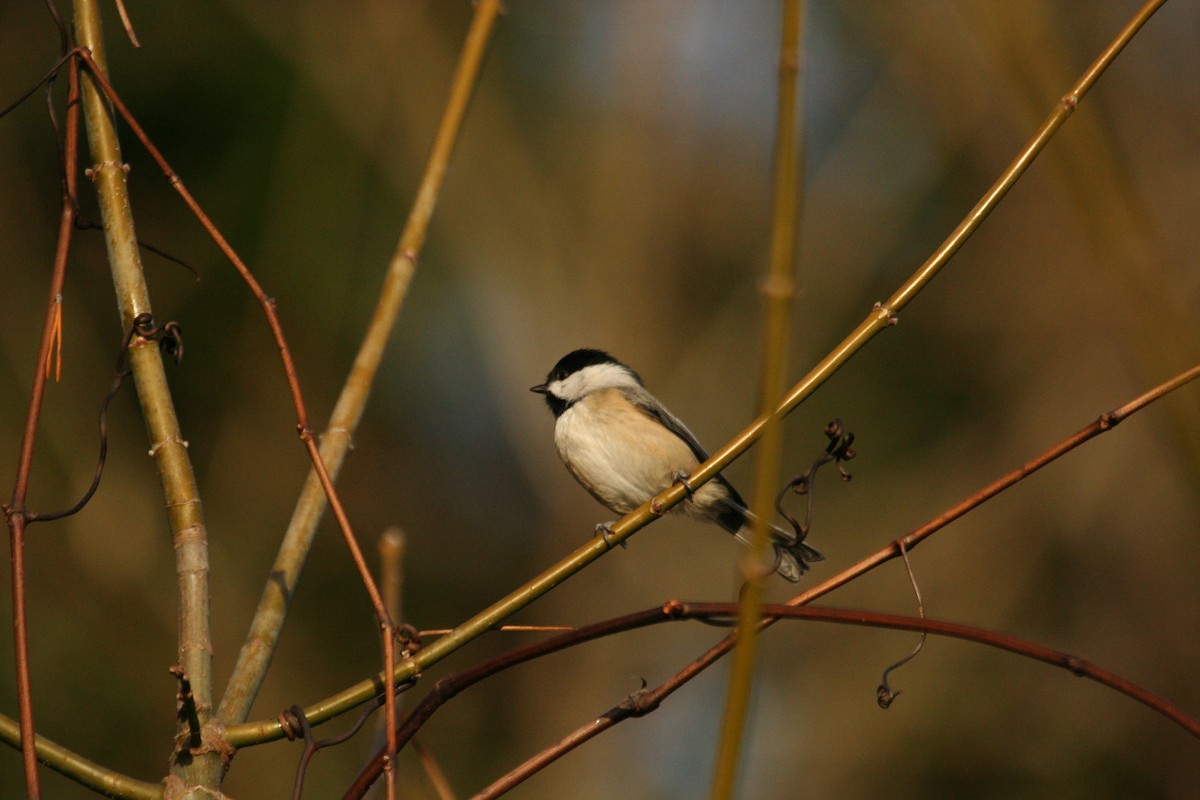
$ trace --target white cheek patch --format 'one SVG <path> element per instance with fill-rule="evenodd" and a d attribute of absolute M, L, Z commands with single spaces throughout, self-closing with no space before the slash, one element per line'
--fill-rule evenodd
<path fill-rule="evenodd" d="M 637 382 L 627 369 L 617 364 L 609 363 L 603 363 L 589 366 L 577 372 L 575 376 L 579 376 L 583 384 L 593 389 L 614 388 L 625 388 L 637 386 Z"/>
<path fill-rule="evenodd" d="M 606 389 L 623 388 L 633 388 L 639 385 L 628 370 L 616 364 L 605 363 L 590 365 L 563 378 L 549 383 L 548 390 L 554 395 L 568 402 L 575 402 L 594 392 Z"/>

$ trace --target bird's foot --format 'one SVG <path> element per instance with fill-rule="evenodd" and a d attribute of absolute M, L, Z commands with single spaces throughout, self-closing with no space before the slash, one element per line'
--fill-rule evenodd
<path fill-rule="evenodd" d="M 673 477 L 674 481 L 681 484 L 684 488 L 689 496 L 693 495 L 695 490 L 694 489 L 689 482 L 690 475 L 687 472 L 680 470 L 674 473 Z"/>
<path fill-rule="evenodd" d="M 598 523 L 595 528 L 595 534 L 601 537 L 610 550 L 618 543 L 623 549 L 627 549 L 627 542 L 623 540 L 619 542 L 614 542 L 612 538 L 612 526 L 615 521 Z"/>

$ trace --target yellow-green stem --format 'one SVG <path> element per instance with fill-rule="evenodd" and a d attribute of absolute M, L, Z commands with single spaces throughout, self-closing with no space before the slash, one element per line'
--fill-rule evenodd
<path fill-rule="evenodd" d="M 210 600 L 207 537 L 197 488 L 184 439 L 179 427 L 157 343 L 135 336 L 127 353 L 150 442 L 150 452 L 158 467 L 174 546 L 179 597 L 179 661 L 189 681 L 204 738 L 209 738 L 212 707 Z M 96 187 L 122 328 L 128 329 L 136 315 L 152 312 L 140 258 L 121 152 L 109 105 L 86 71 L 82 81 L 83 108 L 92 162 L 90 175 Z M 171 772 L 187 786 L 196 788 L 185 796 L 198 798 L 219 787 L 223 769 L 218 750 L 210 749 L 195 755 L 179 753 L 172 759 Z M 100 11 L 95 0 L 74 0 L 75 26 L 78 43 L 90 50 L 97 66 L 106 69 Z M 188 735 L 187 721 L 181 721 L 178 740 L 186 743 Z"/>
<path fill-rule="evenodd" d="M 124 798 L 128 800 L 159 800 L 163 794 L 161 785 L 137 780 L 122 775 L 82 757 L 40 734 L 36 738 L 37 760 L 72 780 L 105 796 Z M 0 740 L 13 743 L 19 739 L 18 723 L 7 716 L 0 715 Z"/>
<path fill-rule="evenodd" d="M 752 529 L 750 552 L 743 561 L 744 586 L 741 593 L 737 631 L 738 643 L 734 655 L 716 760 L 711 796 L 716 800 L 724 800 L 732 796 L 752 691 L 762 599 L 763 567 L 769 547 L 768 523 L 780 469 L 783 437 L 782 416 L 773 413 L 775 400 L 786 389 L 787 345 L 794 288 L 795 259 L 800 207 L 803 151 L 800 126 L 801 58 L 803 6 L 800 0 L 787 0 L 783 5 L 773 186 L 771 241 L 768 274 L 763 287 L 766 304 L 766 323 L 764 327 L 760 415 L 767 418 L 756 459 L 755 486 L 751 507 L 756 517 Z"/>
<path fill-rule="evenodd" d="M 351 444 L 416 267 L 416 263 L 442 182 L 500 7 L 499 0 L 485 0 L 478 4 L 451 87 L 450 95 L 416 199 L 387 272 L 373 316 L 320 443 L 320 455 L 330 475 L 336 479 Z M 218 716 L 225 725 L 245 722 L 269 666 L 319 522 L 329 504 L 314 469 L 307 478 L 262 593 L 254 619 L 222 699 Z"/>

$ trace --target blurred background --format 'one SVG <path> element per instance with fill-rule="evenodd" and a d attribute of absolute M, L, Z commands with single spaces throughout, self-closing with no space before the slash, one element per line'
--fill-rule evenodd
<path fill-rule="evenodd" d="M 779 20 L 778 3 L 507 1 L 396 334 L 339 486 L 366 549 L 389 524 L 407 531 L 405 619 L 420 628 L 452 627 L 584 544 L 608 514 L 572 481 L 553 451 L 551 414 L 529 389 L 569 349 L 600 346 L 630 364 L 712 450 L 743 428 L 756 408 Z M 1095 418 L 1199 360 L 1200 148 L 1200 8 L 1175 2 L 1151 20 L 997 211 L 902 318 L 788 419 L 785 471 L 801 472 L 824 447 L 823 424 L 840 415 L 859 438 L 852 483 L 818 480 L 811 542 L 828 556 L 808 580 L 820 580 L 864 557 Z M 322 427 L 347 372 L 414 194 L 472 9 L 464 2 L 128 3 L 142 46 L 131 48 L 110 5 L 106 22 L 112 80 L 154 140 L 278 303 L 315 426 Z M 991 184 L 1036 126 L 1139 6 L 1127 1 L 810 2 L 806 24 L 807 178 L 790 373 L 799 378 L 925 259 Z M 1200 791 L 1196 740 L 1145 707 L 1065 672 L 965 643 L 931 639 L 920 657 L 890 677 L 904 695 L 885 713 L 873 701 L 881 672 L 915 645 L 914 635 L 799 623 L 776 626 L 765 638 L 740 786 L 742 797 L 1195 797 Z M 1084 656 L 1199 714 L 1200 385 L 1158 403 L 938 535 L 911 556 L 930 615 L 994 629 Z M 165 773 L 173 729 L 176 598 L 171 541 L 132 386 L 125 387 L 111 408 L 108 466 L 96 499 L 77 517 L 32 528 L 27 549 L 37 730 L 99 763 L 151 782 Z M 307 468 L 276 353 L 258 306 L 129 135 L 124 136 L 138 235 L 196 270 L 144 255 L 157 318 L 183 324 L 187 358 L 168 372 L 205 504 L 210 536 L 217 691 L 227 679 Z M 421 734 L 463 797 L 641 688 L 662 682 L 722 636 L 713 628 L 681 624 L 596 642 L 499 676 L 450 703 Z M 0 487 L 10 496 L 56 233 L 59 190 L 54 139 L 40 94 L 0 121 L 0 261 L 5 317 L 0 340 Z M 706 795 L 726 686 L 726 665 L 718 665 L 642 720 L 630 721 L 547 769 L 512 795 L 531 798 L 686 798 Z M 63 382 L 48 387 L 29 505 L 47 511 L 74 503 L 95 468 L 97 413 L 122 336 L 99 233 L 79 232 L 66 284 Z M 520 614 L 523 624 L 581 624 L 678 599 L 727 600 L 736 597 L 738 546 L 715 528 L 667 518 Z M 335 528 L 324 522 L 253 718 L 326 697 L 378 670 L 380 654 L 369 604 Z M 58 37 L 41 3 L 0 4 L 0 105 L 18 96 L 55 62 Z M 288 798 L 300 745 L 277 742 L 238 753 L 225 789 L 238 798 Z M 916 613 L 904 569 L 896 562 L 822 600 L 822 604 Z M 369 752 L 368 736 L 316 756 L 305 797 L 339 797 Z M 527 634 L 492 634 L 428 672 L 409 704 L 438 678 L 528 641 Z M 11 638 L 0 637 L 0 711 L 16 717 Z M 0 797 L 21 793 L 19 752 L 1 748 Z M 433 797 L 410 751 L 401 758 L 407 797 Z M 92 796 L 45 769 L 46 797 Z M 750 459 L 725 472 L 749 494 Z M 0 613 L 10 615 L 7 547 Z M 350 724 L 341 718 L 317 730 L 328 737 Z M 84 216 L 99 219 L 85 190 Z"/>

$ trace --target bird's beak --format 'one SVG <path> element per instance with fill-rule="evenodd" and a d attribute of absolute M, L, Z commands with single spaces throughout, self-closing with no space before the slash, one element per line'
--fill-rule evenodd
<path fill-rule="evenodd" d="M 548 391 L 547 384 L 543 383 L 544 384 L 537 385 L 530 388 L 531 392 L 542 394 L 546 394 Z"/>

